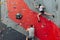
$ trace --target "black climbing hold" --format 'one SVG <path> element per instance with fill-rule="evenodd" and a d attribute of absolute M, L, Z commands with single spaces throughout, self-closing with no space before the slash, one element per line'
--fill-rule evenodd
<path fill-rule="evenodd" d="M 23 15 L 19 13 L 16 14 L 16 19 L 22 19 Z"/>

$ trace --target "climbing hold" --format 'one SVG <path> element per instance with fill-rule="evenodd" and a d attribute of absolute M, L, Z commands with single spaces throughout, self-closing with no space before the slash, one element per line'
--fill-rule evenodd
<path fill-rule="evenodd" d="M 8 16 L 5 17 L 8 18 Z"/>
<path fill-rule="evenodd" d="M 16 14 L 16 19 L 22 19 L 23 15 L 19 13 Z"/>
<path fill-rule="evenodd" d="M 15 9 L 16 9 L 16 6 L 12 7 Z"/>
<path fill-rule="evenodd" d="M 43 28 L 44 28 L 44 25 L 40 26 Z"/>
<path fill-rule="evenodd" d="M 23 23 L 20 23 L 20 27 L 22 24 Z"/>

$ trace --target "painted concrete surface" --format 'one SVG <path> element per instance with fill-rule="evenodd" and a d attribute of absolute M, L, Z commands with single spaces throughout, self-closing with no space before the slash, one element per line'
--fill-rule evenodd
<path fill-rule="evenodd" d="M 60 25 L 60 22 L 59 23 L 60 19 L 59 18 L 60 17 L 60 14 L 59 13 L 60 11 L 59 11 L 60 10 L 59 7 L 58 7 L 58 10 L 56 10 L 56 7 L 55 7 L 56 5 L 58 6 L 59 5 L 59 1 L 55 1 L 55 0 L 50 0 L 49 1 L 47 0 L 45 1 L 45 0 L 42 1 L 42 0 L 36 0 L 36 3 L 35 3 L 36 5 L 41 4 L 44 5 L 46 7 L 46 12 L 50 13 L 55 15 L 55 18 L 54 19 L 50 17 L 48 17 L 49 19 L 53 20 L 53 22 L 55 22 L 59 26 Z M 1 5 L 1 21 L 8 26 L 7 27 L 12 27 L 13 29 L 15 29 L 20 32 L 23 30 L 23 32 L 22 33 L 25 33 L 25 31 L 24 31 L 25 29 L 22 28 L 22 27 L 21 27 L 17 23 L 13 22 L 11 19 L 8 18 L 8 10 L 7 10 L 7 4 L 6 4 L 6 0 L 1 0 L 1 2 L 3 2 L 3 4 Z M 38 12 L 38 10 L 34 8 L 34 6 L 32 4 L 34 2 L 34 0 L 24 0 L 32 11 L 32 10 Z M 57 4 L 58 4 L 58 5 Z M 26 34 L 25 35 L 26 35 Z"/>
<path fill-rule="evenodd" d="M 45 10 L 46 12 L 51 14 L 55 15 L 55 18 L 50 17 L 52 16 L 48 16 L 47 15 L 48 19 L 50 19 L 56 24 L 59 26 L 60 26 L 60 21 L 59 23 L 60 19 L 60 1 L 58 0 L 36 0 L 35 4 L 37 5 L 40 4 L 44 5 L 46 9 Z M 35 0 L 25 0 L 25 1 L 31 10 L 35 11 L 39 13 L 37 9 L 36 10 L 32 4 L 34 1 Z"/>
<path fill-rule="evenodd" d="M 43 5 L 47 8 L 46 9 L 45 11 L 47 12 L 55 15 L 55 16 L 54 20 L 53 18 L 49 16 L 48 19 L 50 19 L 54 22 L 59 26 L 60 26 L 60 21 L 59 23 L 60 19 L 60 0 L 55 0 L 57 1 L 53 0 L 42 0 L 44 1 L 40 0 L 36 0 L 36 3 L 37 5 L 41 3 Z M 20 26 L 9 18 L 8 17 L 8 12 L 6 2 L 6 0 L 2 0 L 0 1 L 4 3 L 1 5 L 1 19 L 2 23 L 3 23 L 8 27 L 10 27 L 19 32 L 25 35 L 26 35 L 26 33 L 25 29 Z M 24 0 L 27 4 L 31 10 L 38 12 L 39 12 L 37 9 L 36 10 L 32 4 L 33 1 L 34 3 L 34 0 Z M 7 40 L 7 39 L 6 38 L 6 40 Z"/>
<path fill-rule="evenodd" d="M 6 2 L 5 1 L 7 0 L 0 0 L 4 3 L 1 5 L 1 19 L 2 23 L 6 24 L 8 26 L 6 27 L 11 27 L 16 30 L 25 35 L 26 35 L 26 33 L 25 29 L 20 26 L 9 18 L 8 17 L 8 12 Z"/>
<path fill-rule="evenodd" d="M 23 34 L 17 31 L 10 27 L 6 27 L 6 25 L 1 22 L 0 23 L 0 40 L 21 40 L 25 40 L 26 36 Z M 23 39 L 23 38 L 24 38 L 25 39 Z"/>

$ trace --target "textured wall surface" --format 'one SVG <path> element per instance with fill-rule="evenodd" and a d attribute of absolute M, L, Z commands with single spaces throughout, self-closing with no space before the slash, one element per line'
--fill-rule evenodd
<path fill-rule="evenodd" d="M 47 12 L 55 15 L 55 18 L 53 18 L 49 16 L 48 19 L 50 19 L 53 20 L 53 22 L 55 22 L 57 25 L 60 26 L 60 22 L 59 22 L 60 21 L 60 5 L 59 4 L 60 4 L 60 1 L 59 0 L 36 0 L 35 4 L 38 5 L 38 4 L 41 4 L 44 5 L 46 7 L 46 10 L 45 10 Z M 1 1 L 3 4 L 1 5 L 1 20 L 2 20 L 2 22 L 4 22 L 7 25 L 7 27 L 13 27 L 14 29 L 17 29 L 19 26 L 16 26 L 16 23 L 12 22 L 13 21 L 9 19 L 7 14 L 8 14 L 8 11 L 5 3 L 6 3 L 6 0 L 1 0 Z M 34 0 L 24 0 L 26 4 L 27 3 L 27 4 L 31 10 L 38 12 L 38 10 L 34 8 L 34 6 L 32 4 L 34 2 Z M 23 28 L 21 30 L 23 30 Z M 12 23 L 11 22 L 12 22 Z M 14 25 L 14 26 L 13 26 Z M 16 27 L 15 26 L 16 26 Z M 20 31 L 20 30 L 19 31 Z"/>
<path fill-rule="evenodd" d="M 60 5 L 59 6 L 60 1 L 58 0 L 45 0 L 47 1 L 43 0 L 43 4 L 45 5 L 46 9 L 46 11 L 55 15 L 55 16 L 54 20 L 56 24 L 60 26 L 60 22 L 58 21 L 60 21 L 59 16 L 60 18 L 60 7 L 59 9 Z"/>
<path fill-rule="evenodd" d="M 21 27 L 16 23 L 9 18 L 8 15 L 8 11 L 6 3 L 6 0 L 2 0 L 0 1 L 4 4 L 1 5 L 1 22 L 5 24 L 6 25 L 8 26 L 6 27 L 11 27 L 16 30 L 25 35 L 26 35 L 25 29 Z"/>
<path fill-rule="evenodd" d="M 59 26 L 60 26 L 60 0 L 36 0 L 36 4 L 35 2 L 36 5 L 41 4 L 45 6 L 46 8 L 45 12 L 46 11 L 47 12 L 55 15 L 55 18 L 53 18 L 50 16 L 48 17 L 47 15 L 48 19 L 50 19 L 54 22 Z M 21 27 L 19 25 L 8 18 L 8 11 L 6 5 L 6 0 L 1 0 L 2 4 L 3 3 L 0 8 L 1 8 L 1 14 L 0 12 L 1 17 L 1 21 L 5 24 L 8 26 L 6 27 L 11 27 L 21 33 L 25 35 L 26 35 L 25 29 L 24 29 Z M 38 12 L 38 10 L 34 8 L 35 7 L 31 4 L 35 1 L 33 0 L 23 0 L 26 2 L 24 3 L 28 3 L 27 4 L 31 10 Z"/>
<path fill-rule="evenodd" d="M 60 4 L 59 6 L 60 2 L 59 0 L 36 0 L 35 4 L 37 4 L 38 6 L 39 3 L 45 6 L 46 10 L 45 8 L 45 11 L 51 14 L 55 15 L 55 18 L 50 17 L 52 16 L 48 17 L 47 15 L 48 19 L 54 20 L 52 21 L 55 22 L 59 27 L 60 25 L 60 21 L 59 23 L 60 19 Z M 38 10 L 34 8 L 35 7 L 31 4 L 35 1 L 31 0 L 26 0 L 24 1 L 28 4 L 29 8 L 37 12 L 38 12 Z"/>

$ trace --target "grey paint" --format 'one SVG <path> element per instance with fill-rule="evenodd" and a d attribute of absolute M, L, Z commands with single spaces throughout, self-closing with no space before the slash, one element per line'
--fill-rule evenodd
<path fill-rule="evenodd" d="M 58 8 L 57 13 L 58 11 L 57 16 L 57 22 L 59 25 L 60 27 L 60 0 L 56 0 L 56 1 Z"/>
<path fill-rule="evenodd" d="M 60 26 L 60 21 L 59 23 L 60 19 L 60 1 L 58 0 L 43 0 L 43 2 L 46 7 L 47 12 L 54 14 L 55 16 L 54 20 L 57 25 Z"/>
<path fill-rule="evenodd" d="M 20 33 L 19 32 L 15 30 L 10 27 L 6 27 L 6 25 L 4 25 L 1 21 L 0 24 L 0 40 L 26 40 L 26 36 L 24 34 Z"/>

